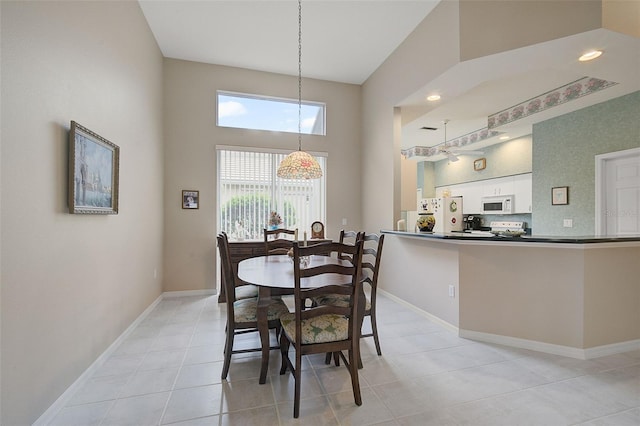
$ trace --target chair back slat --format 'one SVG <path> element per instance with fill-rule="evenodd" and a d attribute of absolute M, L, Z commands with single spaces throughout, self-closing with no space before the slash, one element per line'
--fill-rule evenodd
<path fill-rule="evenodd" d="M 354 245 L 337 242 L 332 242 L 324 244 L 306 247 L 300 247 L 296 241 L 293 245 L 294 263 L 294 299 L 296 322 L 296 342 L 301 341 L 301 320 L 331 313 L 345 316 L 349 318 L 349 330 L 348 334 L 350 339 L 355 336 L 359 340 L 359 323 L 357 319 L 364 308 L 364 298 L 360 296 L 361 290 L 361 270 L 363 243 L 363 239 L 357 239 Z M 329 254 L 339 259 L 340 255 L 348 256 L 347 260 L 342 258 L 343 264 L 324 264 L 313 267 L 301 268 L 299 259 L 303 256 L 312 256 L 320 254 Z M 323 305 L 315 307 L 306 307 L 306 300 L 315 297 L 329 296 L 333 294 L 340 294 L 348 296 L 350 301 L 348 306 L 341 306 Z M 321 285 L 310 288 L 304 288 L 305 278 L 322 277 Z"/>
<path fill-rule="evenodd" d="M 287 254 L 293 243 L 296 232 L 296 230 L 293 230 L 280 228 L 273 230 L 265 229 L 263 231 L 265 250 L 266 255 Z"/>
<path fill-rule="evenodd" d="M 339 243 L 346 244 L 355 245 L 358 239 L 360 239 L 363 235 L 363 233 L 354 231 L 346 230 L 340 230 Z M 338 252 L 338 258 L 346 260 L 350 260 L 349 254 Z"/>

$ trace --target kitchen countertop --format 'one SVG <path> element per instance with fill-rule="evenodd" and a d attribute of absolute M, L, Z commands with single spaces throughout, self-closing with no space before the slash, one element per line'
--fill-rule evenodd
<path fill-rule="evenodd" d="M 380 233 L 391 234 L 402 236 L 441 240 L 464 241 L 495 241 L 531 243 L 551 243 L 574 244 L 613 243 L 614 242 L 635 242 L 640 241 L 640 236 L 631 236 L 627 237 L 613 236 L 552 236 L 530 235 L 523 235 L 519 237 L 497 236 L 462 232 L 442 233 L 413 232 L 389 230 L 381 230 Z"/>

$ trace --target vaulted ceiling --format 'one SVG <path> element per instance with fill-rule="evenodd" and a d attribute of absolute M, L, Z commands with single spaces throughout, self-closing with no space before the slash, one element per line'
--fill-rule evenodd
<path fill-rule="evenodd" d="M 640 90 L 640 38 L 601 29 L 480 58 L 460 63 L 401 102 L 399 106 L 424 110 L 417 118 L 403 123 L 402 148 L 409 149 L 416 146 L 433 147 L 444 143 L 444 120 L 451 120 L 447 126 L 447 141 L 457 145 L 465 137 L 477 140 L 467 148 L 474 149 L 500 142 L 496 136 L 478 140 L 479 131 L 484 128 L 512 138 L 530 134 L 533 123 Z M 164 56 L 174 58 L 293 75 L 298 75 L 298 3 L 292 0 L 222 1 L 163 1 L 139 0 L 140 5 Z M 433 9 L 441 0 L 400 1 L 396 0 L 324 1 L 304 0 L 302 7 L 302 74 L 306 77 L 361 85 Z M 601 58 L 585 63 L 577 61 L 579 55 L 592 48 L 605 50 Z M 602 90 L 590 90 L 586 77 L 612 83 Z M 527 106 L 537 98 L 544 108 L 530 114 Z M 545 98 L 557 91 L 560 101 L 551 106 L 546 105 Z M 428 103 L 425 96 L 437 92 L 444 94 L 440 101 Z M 581 91 L 578 97 L 567 92 L 572 83 L 580 83 Z M 436 160 L 445 157 L 433 154 L 414 158 Z M 508 112 L 509 120 L 501 124 L 500 117 Z M 495 127 L 487 126 L 493 115 Z M 525 114 L 516 109 L 520 104 Z M 438 130 L 422 130 L 423 126 Z"/>

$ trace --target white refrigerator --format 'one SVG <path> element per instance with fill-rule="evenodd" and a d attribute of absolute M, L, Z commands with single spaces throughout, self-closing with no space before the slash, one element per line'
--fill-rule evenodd
<path fill-rule="evenodd" d="M 433 214 L 436 221 L 433 231 L 437 233 L 459 232 L 463 232 L 463 200 L 461 196 L 456 196 L 452 197 L 430 198 L 419 199 L 417 208 L 418 214 L 423 213 L 429 213 Z"/>

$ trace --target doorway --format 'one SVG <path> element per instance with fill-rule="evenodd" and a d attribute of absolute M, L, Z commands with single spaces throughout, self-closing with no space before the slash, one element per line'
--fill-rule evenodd
<path fill-rule="evenodd" d="M 596 221 L 595 225 L 596 235 L 627 236 L 640 236 L 640 148 L 625 150 L 596 156 L 596 189 L 595 193 L 596 203 Z"/>

